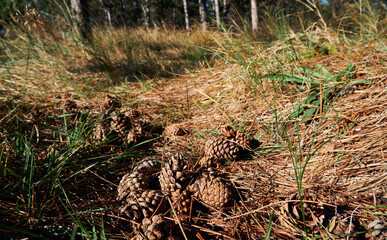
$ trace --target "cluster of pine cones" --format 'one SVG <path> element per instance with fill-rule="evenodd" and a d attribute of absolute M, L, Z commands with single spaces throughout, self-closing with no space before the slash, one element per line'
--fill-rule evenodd
<path fill-rule="evenodd" d="M 248 138 L 243 134 L 234 130 L 230 127 L 226 127 L 221 137 L 208 140 L 203 149 L 203 156 L 199 161 L 199 168 L 190 170 L 188 163 L 181 154 L 174 155 L 163 161 L 149 158 L 143 160 L 129 173 L 123 176 L 119 185 L 117 199 L 121 202 L 120 213 L 127 215 L 132 221 L 132 228 L 136 233 L 135 240 L 146 239 L 167 239 L 171 234 L 176 226 L 177 222 L 187 223 L 196 210 L 194 206 L 199 203 L 201 207 L 210 211 L 214 210 L 218 211 L 234 203 L 234 190 L 211 166 L 225 160 L 235 159 L 245 150 L 250 148 Z M 164 136 L 182 135 L 187 132 L 177 126 L 172 126 L 165 128 Z M 172 216 L 167 217 L 172 212 Z"/>
<path fill-rule="evenodd" d="M 151 135 L 153 127 L 150 124 L 145 118 L 146 116 L 135 109 L 131 109 L 121 108 L 120 102 L 113 96 L 108 95 L 105 100 L 99 108 L 102 113 L 101 120 L 95 127 L 94 138 L 95 141 L 102 141 L 108 139 L 112 140 L 114 138 L 119 141 L 127 144 L 131 143 L 135 143 L 151 138 Z"/>

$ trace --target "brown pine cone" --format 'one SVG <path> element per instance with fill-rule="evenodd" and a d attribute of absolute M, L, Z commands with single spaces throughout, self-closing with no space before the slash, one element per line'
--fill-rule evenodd
<path fill-rule="evenodd" d="M 250 148 L 250 139 L 243 133 L 239 131 L 234 130 L 231 126 L 227 126 L 220 130 L 225 138 L 237 143 L 238 144 L 243 147 L 246 148 Z"/>
<path fill-rule="evenodd" d="M 301 203 L 298 192 L 294 194 L 289 197 L 289 201 L 282 206 L 281 211 L 283 216 L 287 216 L 285 222 L 295 222 L 299 224 L 303 224 L 304 218 L 305 216 L 305 222 L 312 232 L 318 231 L 318 227 L 323 223 L 325 216 L 325 208 L 323 204 L 319 203 L 317 195 L 304 189 L 303 196 L 303 206 L 301 206 Z M 304 216 L 303 218 L 302 207 L 303 207 L 304 211 Z"/>
<path fill-rule="evenodd" d="M 250 148 L 250 141 L 247 136 L 243 133 L 239 132 L 238 131 L 235 137 L 234 141 L 240 145 L 245 148 Z"/>
<path fill-rule="evenodd" d="M 187 134 L 187 132 L 186 130 L 182 128 L 177 125 L 170 125 L 166 127 L 163 133 L 163 135 L 167 136 L 168 137 L 182 136 L 186 134 Z"/>
<path fill-rule="evenodd" d="M 191 192 L 190 193 L 187 189 L 177 196 L 174 197 L 176 200 L 174 205 L 174 209 L 175 209 L 177 215 L 185 215 L 186 217 L 189 216 L 190 209 L 191 205 Z M 181 192 L 179 191 L 181 190 L 177 191 L 177 192 Z M 174 193 L 177 195 L 176 192 Z"/>
<path fill-rule="evenodd" d="M 112 113 L 111 122 L 111 129 L 118 133 L 119 135 L 124 136 L 130 130 L 132 126 L 130 118 L 121 113 L 115 113 Z"/>
<path fill-rule="evenodd" d="M 96 124 L 94 128 L 94 133 L 92 137 L 93 140 L 97 142 L 99 142 L 105 140 L 109 135 L 111 131 L 110 123 L 110 119 L 106 119 Z"/>
<path fill-rule="evenodd" d="M 164 210 L 164 205 L 163 196 L 160 191 L 150 190 L 144 190 L 132 195 L 125 199 L 124 203 L 119 209 L 120 213 L 124 213 L 134 221 L 139 222 L 144 218 L 151 217 L 155 213 L 160 212 Z"/>
<path fill-rule="evenodd" d="M 205 144 L 204 149 L 204 153 L 205 157 L 209 157 L 214 159 L 223 160 L 227 160 L 237 158 L 240 153 L 241 149 L 239 145 L 235 142 L 225 138 L 219 138 L 215 139 L 209 139 Z"/>
<path fill-rule="evenodd" d="M 150 158 L 146 158 L 138 163 L 137 165 L 133 170 L 133 171 L 142 172 L 149 172 L 160 171 L 161 167 L 161 163 L 158 160 Z"/>
<path fill-rule="evenodd" d="M 145 138 L 146 136 L 146 134 L 143 127 L 146 123 L 141 121 L 134 121 L 132 127 L 126 135 L 125 140 L 128 143 L 136 143 Z"/>
<path fill-rule="evenodd" d="M 104 102 L 102 103 L 101 110 L 104 111 L 113 110 L 117 108 L 121 107 L 121 105 L 120 103 L 115 96 L 111 95 L 107 95 Z"/>
<path fill-rule="evenodd" d="M 165 165 L 161 168 L 161 172 L 159 178 L 160 183 L 161 187 L 162 190 L 165 195 L 169 196 L 173 193 L 178 190 L 182 190 L 183 186 L 185 183 L 186 179 L 185 174 L 183 171 L 185 169 L 186 165 L 184 164 L 184 160 L 181 154 L 176 155 L 178 156 L 173 156 L 168 163 L 164 164 Z"/>
<path fill-rule="evenodd" d="M 141 114 L 137 109 L 129 108 L 125 108 L 120 111 L 120 112 L 129 118 L 133 121 L 137 119 Z"/>
<path fill-rule="evenodd" d="M 77 113 L 79 109 L 78 108 L 77 104 L 74 100 L 70 99 L 67 99 L 65 102 L 65 106 L 66 112 L 71 113 Z"/>
<path fill-rule="evenodd" d="M 342 240 L 347 239 L 347 236 L 343 236 L 346 234 L 355 232 L 355 227 L 353 223 L 351 225 L 349 217 L 345 218 L 345 217 L 341 215 L 337 215 L 330 220 L 330 227 L 332 234 L 337 235 L 343 235 L 334 239 L 340 239 Z M 356 239 L 356 236 L 349 236 L 349 239 L 352 240 Z"/>
<path fill-rule="evenodd" d="M 221 208 L 226 206 L 229 204 L 233 197 L 231 189 L 219 178 L 209 175 L 204 175 L 204 176 L 196 180 L 195 183 L 190 186 L 189 189 L 194 195 L 196 197 L 204 203 L 210 206 L 217 208 Z"/>
<path fill-rule="evenodd" d="M 123 176 L 118 187 L 118 193 L 117 200 L 123 200 L 129 197 L 133 196 L 141 191 L 144 191 L 144 189 L 149 189 L 149 181 L 148 176 L 144 175 L 144 174 L 137 171 L 134 171 Z"/>
<path fill-rule="evenodd" d="M 384 240 L 387 239 L 387 231 L 386 226 L 387 228 L 387 223 L 385 223 L 382 221 L 378 219 L 376 219 L 368 224 L 367 229 L 372 231 L 366 233 L 366 237 L 368 240 L 368 238 L 372 240 L 382 239 Z M 383 238 L 384 236 L 384 239 Z"/>
<path fill-rule="evenodd" d="M 230 139 L 235 138 L 237 132 L 230 126 L 226 126 L 222 128 L 221 131 L 221 132 L 225 138 Z"/>
<path fill-rule="evenodd" d="M 139 232 L 135 237 L 131 239 L 135 240 L 157 240 L 166 239 L 166 224 L 164 219 L 162 215 L 158 214 L 150 218 L 144 218 L 142 221 L 141 228 Z"/>

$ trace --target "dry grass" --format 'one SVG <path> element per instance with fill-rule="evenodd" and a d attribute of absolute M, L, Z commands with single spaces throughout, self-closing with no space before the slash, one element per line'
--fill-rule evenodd
<path fill-rule="evenodd" d="M 117 215 L 116 187 L 122 174 L 128 172 L 134 162 L 142 158 L 147 152 L 159 157 L 178 152 L 183 153 L 193 169 L 206 139 L 226 124 L 250 133 L 262 144 L 251 152 L 251 156 L 238 161 L 224 162 L 219 170 L 226 181 L 236 189 L 235 204 L 224 211 L 214 214 L 192 210 L 193 217 L 189 227 L 191 239 L 220 236 L 229 239 L 263 239 L 272 221 L 271 236 L 278 239 L 297 238 L 334 238 L 325 222 L 313 227 L 293 223 L 282 207 L 294 200 L 288 197 L 302 189 L 317 195 L 317 200 L 304 199 L 312 204 L 325 203 L 326 215 L 337 213 L 352 220 L 356 227 L 351 233 L 368 231 L 368 223 L 380 218 L 386 225 L 387 169 L 387 79 L 385 39 L 375 35 L 356 42 L 330 30 L 315 27 L 302 34 L 291 34 L 286 38 L 267 45 L 251 42 L 234 33 L 219 33 L 183 32 L 139 29 L 132 32 L 120 30 L 95 31 L 95 46 L 86 47 L 65 37 L 59 41 L 57 51 L 50 52 L 43 40 L 32 46 L 25 43 L 30 40 L 19 38 L 9 42 L 3 41 L 10 51 L 7 55 L 8 61 L 0 70 L 2 100 L 0 124 L 3 130 L 1 137 L 3 150 L 0 158 L 1 186 L 8 191 L 12 189 L 9 196 L 0 195 L 1 222 L 7 225 L 16 225 L 15 229 L 0 226 L 0 230 L 6 234 L 30 228 L 31 233 L 44 235 L 44 230 L 48 225 L 53 233 L 69 234 L 76 226 L 114 238 L 122 238 L 121 232 L 131 231 L 124 226 L 131 220 Z M 79 106 L 92 106 L 108 93 L 115 93 L 123 103 L 150 114 L 154 124 L 165 126 L 175 122 L 189 131 L 190 136 L 178 138 L 168 144 L 157 140 L 154 145 L 127 149 L 117 146 L 94 146 L 88 142 L 86 130 L 71 129 L 63 129 L 63 105 L 67 98 L 62 96 L 71 92 Z M 58 155 L 45 159 L 54 163 L 39 162 L 21 153 L 26 148 L 15 143 L 31 147 L 33 157 L 53 142 L 58 149 Z M 302 107 L 316 110 L 310 118 L 300 115 L 289 117 L 303 100 L 309 96 L 317 91 L 317 104 L 307 103 Z M 28 118 L 30 109 L 34 106 L 44 112 L 42 120 Z M 22 175 L 38 179 L 28 188 Z M 322 72 L 326 70 L 332 77 L 342 72 L 339 79 L 328 79 Z M 35 141 L 36 132 L 40 132 L 42 141 Z M 59 167 L 48 171 L 46 165 Z M 297 77 L 304 80 L 302 84 L 295 82 Z M 329 52 L 319 51 L 324 45 Z M 15 181 L 17 186 L 10 186 L 9 181 Z M 58 188 L 49 188 L 52 181 Z M 90 230 L 90 226 L 98 226 L 97 230 Z M 319 83 L 316 91 L 312 82 Z M 97 117 L 86 116 L 93 122 Z M 189 63 L 190 56 L 197 64 Z M 21 216 L 28 220 L 17 220 Z"/>

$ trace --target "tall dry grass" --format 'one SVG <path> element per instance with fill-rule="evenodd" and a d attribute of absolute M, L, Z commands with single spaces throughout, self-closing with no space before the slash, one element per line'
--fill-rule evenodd
<path fill-rule="evenodd" d="M 142 143 L 128 148 L 90 144 L 94 126 L 102 120 L 91 111 L 85 111 L 76 122 L 63 105 L 69 92 L 79 105 L 88 108 L 108 93 L 114 93 L 128 106 L 135 106 L 151 115 L 157 124 L 177 123 L 191 131 L 190 138 L 171 146 L 158 147 L 147 152 L 163 154 L 167 151 L 181 151 L 193 163 L 199 158 L 202 146 L 207 138 L 217 134 L 220 126 L 231 125 L 236 129 L 248 131 L 261 145 L 251 150 L 251 158 L 244 161 L 225 163 L 219 168 L 247 199 L 228 212 L 226 217 L 205 216 L 225 227 L 223 233 L 241 237 L 247 230 L 258 238 L 269 237 L 284 238 L 296 235 L 304 238 L 331 237 L 332 232 L 321 224 L 319 234 L 311 234 L 306 227 L 295 223 L 280 208 L 290 201 L 287 197 L 296 192 L 302 197 L 306 188 L 320 195 L 320 202 L 345 208 L 346 217 L 356 218 L 363 231 L 367 231 L 368 222 L 378 217 L 385 221 L 386 209 L 377 202 L 386 191 L 386 118 L 386 62 L 385 15 L 374 11 L 368 1 L 357 1 L 339 21 L 338 28 L 332 27 L 312 2 L 305 3 L 319 16 L 320 21 L 305 27 L 302 32 L 294 32 L 285 16 L 268 22 L 266 35 L 275 41 L 258 42 L 253 34 L 246 33 L 240 25 L 221 32 L 184 31 L 160 29 L 120 29 L 94 28 L 91 43 L 82 43 L 72 31 L 70 25 L 64 20 L 59 28 L 41 20 L 37 13 L 30 12 L 25 16 L 18 16 L 10 26 L 9 39 L 1 39 L 0 98 L 1 152 L 0 156 L 1 186 L 5 193 L 0 199 L 1 230 L 17 237 L 66 236 L 73 238 L 77 235 L 87 238 L 121 237 L 119 220 L 127 221 L 114 212 L 115 188 L 120 176 L 136 161 L 145 155 Z M 46 147 L 53 149 L 43 161 L 38 160 L 38 154 Z M 31 119 L 31 111 L 40 111 L 40 118 Z"/>

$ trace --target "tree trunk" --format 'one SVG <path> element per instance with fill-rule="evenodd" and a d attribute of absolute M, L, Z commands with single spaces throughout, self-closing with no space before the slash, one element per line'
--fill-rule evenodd
<path fill-rule="evenodd" d="M 257 0 L 251 0 L 251 15 L 252 25 L 252 29 L 253 31 L 257 31 L 258 29 L 258 17 Z"/>
<path fill-rule="evenodd" d="M 105 16 L 106 20 L 106 24 L 110 27 L 112 26 L 111 16 L 111 12 L 112 4 L 108 3 L 104 3 L 103 0 L 99 0 L 100 3 L 103 8 L 103 9 Z"/>
<path fill-rule="evenodd" d="M 220 17 L 219 4 L 219 0 L 215 0 L 215 6 L 216 20 L 217 28 L 220 28 Z"/>
<path fill-rule="evenodd" d="M 112 22 L 111 13 L 112 4 L 105 4 L 104 7 L 104 9 L 106 16 L 107 23 L 110 28 L 112 26 Z"/>
<path fill-rule="evenodd" d="M 223 5 L 223 22 L 225 23 L 227 20 L 228 9 L 227 6 L 227 0 L 224 0 L 223 3 L 224 7 Z"/>
<path fill-rule="evenodd" d="M 90 29 L 89 11 L 88 4 L 87 0 L 70 0 L 70 3 L 72 11 L 72 18 L 74 27 L 76 32 L 81 36 L 83 40 L 88 40 L 90 39 L 91 27 Z"/>
<path fill-rule="evenodd" d="M 135 1 L 136 5 L 137 17 L 138 24 L 140 27 L 141 23 L 141 13 L 140 6 L 138 0 Z"/>
<path fill-rule="evenodd" d="M 190 29 L 189 22 L 189 16 L 188 7 L 187 0 L 183 0 L 184 10 L 185 20 L 186 30 L 189 30 Z"/>
<path fill-rule="evenodd" d="M 207 30 L 207 26 L 206 11 L 206 5 L 205 7 L 206 3 L 205 0 L 199 0 L 199 8 L 200 18 L 200 22 L 202 26 L 202 28 L 205 32 Z"/>
<path fill-rule="evenodd" d="M 127 22 L 127 16 L 125 4 L 124 0 L 120 0 L 120 4 L 121 12 L 123 20 L 124 26 L 126 26 Z"/>
<path fill-rule="evenodd" d="M 332 8 L 332 18 L 336 18 L 337 17 L 336 10 L 336 1 L 335 0 L 331 0 Z"/>
<path fill-rule="evenodd" d="M 150 7 L 149 0 L 145 0 L 145 6 L 143 6 L 143 9 L 145 17 L 145 24 L 147 28 L 150 28 L 151 27 L 150 14 Z"/>

